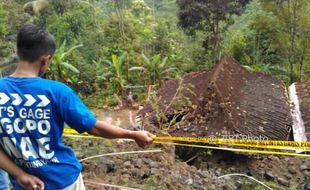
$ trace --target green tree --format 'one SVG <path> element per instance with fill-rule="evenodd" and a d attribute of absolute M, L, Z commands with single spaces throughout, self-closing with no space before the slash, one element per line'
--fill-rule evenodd
<path fill-rule="evenodd" d="M 169 76 L 170 76 L 172 72 L 176 70 L 176 68 L 170 67 L 167 66 L 167 63 L 168 57 L 164 57 L 163 60 L 159 54 L 154 55 L 152 59 L 149 59 L 146 55 L 142 53 L 142 55 L 144 62 L 144 66 L 140 67 L 133 67 L 128 70 L 133 71 L 139 70 L 144 72 L 148 78 L 148 85 L 162 85 L 163 80 L 166 79 L 170 79 Z"/>
<path fill-rule="evenodd" d="M 0 36 L 2 37 L 7 34 L 8 18 L 8 14 L 6 10 L 5 9 L 4 4 L 4 0 L 0 0 Z"/>
<path fill-rule="evenodd" d="M 206 37 L 203 45 L 206 50 L 211 49 L 213 54 L 213 60 L 216 61 L 220 59 L 220 47 L 222 40 L 222 34 L 224 30 L 230 22 L 231 16 L 235 14 L 241 14 L 244 7 L 250 0 L 236 0 L 232 1 L 228 0 L 203 0 L 205 1 L 197 0 L 177 0 L 177 3 L 180 9 L 178 14 L 179 18 L 179 25 L 186 30 L 188 34 L 195 34 L 196 31 L 202 31 L 206 33 Z"/>
<path fill-rule="evenodd" d="M 5 38 L 4 40 L 5 37 L 8 32 L 8 13 L 5 9 L 4 5 L 5 5 L 3 0 L 0 0 L 0 57 L 3 57 L 4 55 L 4 54 L 3 50 L 5 46 L 4 47 L 4 42 Z"/>
<path fill-rule="evenodd" d="M 286 67 L 283 60 L 280 47 L 278 46 L 281 27 L 277 18 L 274 13 L 266 11 L 259 0 L 253 0 L 247 7 L 243 14 L 234 18 L 235 21 L 233 25 L 229 26 L 224 39 L 224 51 L 232 56 L 247 68 L 253 71 L 261 71 L 267 73 L 271 73 L 286 81 L 287 81 L 286 71 Z"/>
<path fill-rule="evenodd" d="M 78 81 L 78 75 L 80 72 L 78 69 L 71 64 L 70 63 L 67 58 L 68 55 L 78 48 L 82 47 L 82 45 L 77 45 L 70 48 L 67 47 L 66 41 L 64 41 L 61 46 L 57 49 L 54 55 L 53 54 L 52 63 L 50 69 L 47 75 L 48 77 L 49 78 L 69 83 L 77 83 Z"/>
<path fill-rule="evenodd" d="M 266 10 L 271 11 L 276 15 L 280 22 L 281 26 L 281 35 L 279 39 L 279 46 L 282 51 L 282 54 L 289 66 L 289 75 L 291 83 L 295 81 L 301 80 L 303 76 L 303 68 L 305 64 L 309 64 L 309 53 L 310 49 L 309 46 L 310 42 L 309 38 L 310 18 L 309 14 L 310 8 L 310 2 L 306 0 L 291 0 L 273 1 L 269 1 L 263 0 Z"/>

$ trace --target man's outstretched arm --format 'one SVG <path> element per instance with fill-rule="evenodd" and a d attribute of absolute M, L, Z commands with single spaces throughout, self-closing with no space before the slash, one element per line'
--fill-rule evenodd
<path fill-rule="evenodd" d="M 124 129 L 121 128 L 107 123 L 103 121 L 97 121 L 94 126 L 89 132 L 90 134 L 101 137 L 113 139 L 118 138 L 126 138 L 135 140 L 138 145 L 143 148 L 147 147 L 148 145 L 152 144 L 154 136 L 148 132 L 144 131 L 132 131 Z"/>
<path fill-rule="evenodd" d="M 18 183 L 23 189 L 28 190 L 44 190 L 44 184 L 41 180 L 34 176 L 30 175 L 26 173 L 20 168 L 12 161 L 9 158 L 4 152 L 1 147 L 0 149 L 0 168 L 4 169 L 6 171 L 17 180 Z"/>

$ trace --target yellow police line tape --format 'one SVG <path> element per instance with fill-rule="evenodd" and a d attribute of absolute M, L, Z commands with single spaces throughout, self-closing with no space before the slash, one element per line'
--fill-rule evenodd
<path fill-rule="evenodd" d="M 267 149 L 275 149 L 289 151 L 293 151 L 306 152 L 310 151 L 310 142 L 281 141 L 263 141 L 255 140 L 233 139 L 221 139 L 207 138 L 185 137 L 155 137 L 154 142 L 156 144 L 161 144 L 181 146 L 202 148 L 231 151 L 238 152 L 258 154 L 265 154 L 293 156 L 306 157 L 310 157 L 310 155 L 302 153 L 288 152 L 272 151 L 266 150 Z M 71 129 L 66 128 L 63 136 L 81 138 L 102 139 L 102 138 L 89 135 L 90 134 L 79 134 L 75 131 Z M 232 146 L 242 147 L 249 148 L 260 148 L 258 149 L 250 149 L 236 148 L 208 146 L 203 145 L 191 144 L 185 144 L 187 143 L 201 143 L 213 145 Z M 265 150 L 260 150 L 264 148 Z"/>
<path fill-rule="evenodd" d="M 275 149 L 293 150 L 297 149 L 305 151 L 310 151 L 310 142 L 306 142 L 284 141 L 261 141 L 257 140 L 241 139 L 219 139 L 209 138 L 189 137 L 157 137 L 153 140 L 158 141 L 174 141 L 192 143 L 201 143 L 218 145 L 239 146 L 258 148 Z M 100 137 L 96 137 L 88 135 L 87 133 L 80 135 L 75 131 L 72 129 L 67 128 L 65 129 L 65 133 L 68 137 L 68 135 L 75 135 L 75 137 L 86 138 L 95 138 L 100 139 Z"/>
<path fill-rule="evenodd" d="M 224 147 L 217 147 L 211 146 L 197 145 L 180 143 L 166 142 L 158 141 L 153 142 L 156 144 L 174 145 L 177 146 L 182 146 L 200 148 L 213 149 L 217 150 L 221 150 L 237 152 L 250 153 L 254 154 L 258 154 L 277 155 L 292 156 L 301 157 L 310 157 L 310 155 L 306 154 L 286 152 L 271 151 L 263 150 L 245 149 L 230 148 Z"/>
<path fill-rule="evenodd" d="M 239 146 L 247 147 L 260 148 L 273 149 L 294 150 L 298 149 L 301 150 L 306 151 L 310 151 L 310 142 L 306 142 L 286 141 L 280 141 L 262 140 L 240 139 L 232 139 L 210 138 L 190 137 L 156 137 L 155 140 L 158 141 L 176 141 L 180 142 L 201 143 L 218 145 Z"/>

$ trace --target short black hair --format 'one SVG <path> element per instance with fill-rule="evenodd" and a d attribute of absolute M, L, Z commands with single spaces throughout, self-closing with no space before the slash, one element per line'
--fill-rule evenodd
<path fill-rule="evenodd" d="M 34 25 L 32 24 L 26 24 L 19 30 L 17 38 L 17 53 L 19 57 L 19 59 L 24 61 L 33 62 L 40 58 L 40 56 L 45 55 L 53 55 L 56 49 L 56 43 L 54 37 L 49 33 L 42 28 Z"/>

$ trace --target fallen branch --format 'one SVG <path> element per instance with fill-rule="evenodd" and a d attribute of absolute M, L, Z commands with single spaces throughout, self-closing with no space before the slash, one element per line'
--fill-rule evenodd
<path fill-rule="evenodd" d="M 199 154 L 196 154 L 196 155 L 192 157 L 186 161 L 184 162 L 188 164 L 190 162 L 194 160 L 198 157 L 199 157 Z"/>

